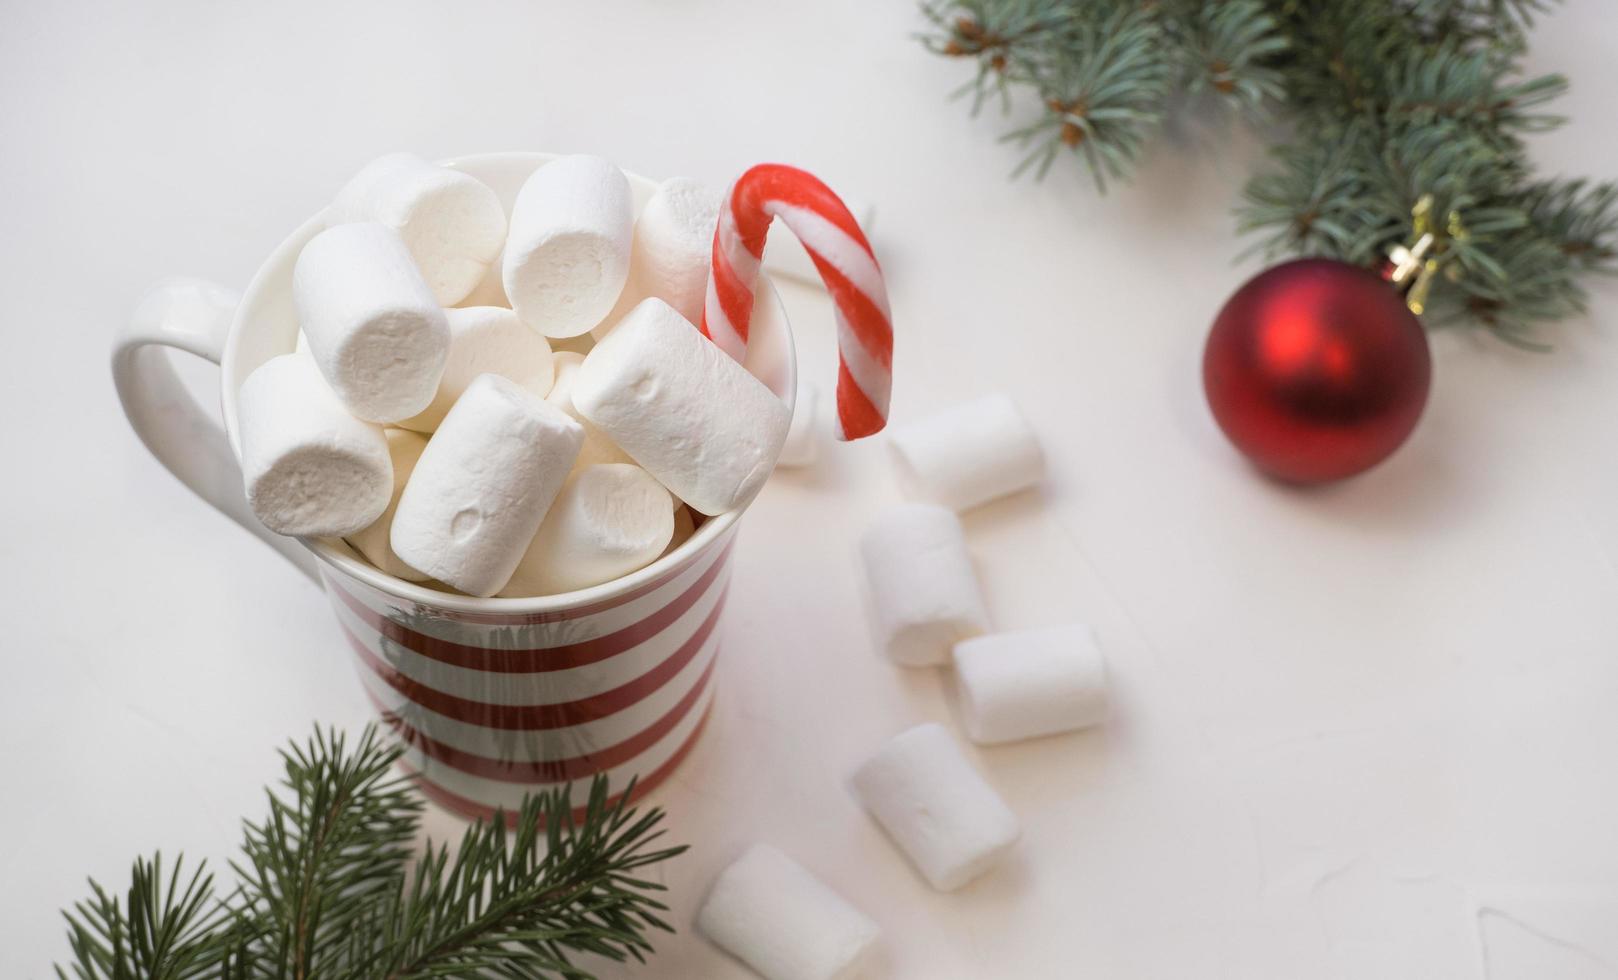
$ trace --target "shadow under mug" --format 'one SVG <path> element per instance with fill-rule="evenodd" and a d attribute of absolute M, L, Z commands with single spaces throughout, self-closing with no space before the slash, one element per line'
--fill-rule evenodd
<path fill-rule="evenodd" d="M 270 358 L 294 350 L 298 329 L 291 292 L 292 269 L 303 244 L 329 224 L 324 211 L 303 224 L 271 253 L 243 293 L 194 279 L 159 282 L 143 299 L 113 348 L 113 375 L 124 412 L 149 451 L 199 496 L 279 551 L 326 590 L 366 692 L 404 747 L 402 763 L 428 797 L 465 816 L 486 816 L 499 806 L 510 812 L 525 793 L 606 774 L 614 797 L 634 778 L 637 797 L 661 783 L 693 747 L 709 712 L 732 547 L 744 507 L 708 520 L 685 543 L 646 568 L 596 587 L 554 596 L 522 599 L 478 598 L 447 594 L 381 573 L 338 539 L 292 539 L 267 531 L 246 506 L 240 464 L 237 392 L 249 373 Z M 746 366 L 790 407 L 795 400 L 796 366 L 790 328 L 774 286 L 761 276 Z M 500 152 L 445 162 L 491 185 L 509 210 L 525 178 L 556 155 Z M 182 349 L 220 365 L 223 431 L 183 390 L 161 347 Z M 658 185 L 630 174 L 637 212 Z"/>

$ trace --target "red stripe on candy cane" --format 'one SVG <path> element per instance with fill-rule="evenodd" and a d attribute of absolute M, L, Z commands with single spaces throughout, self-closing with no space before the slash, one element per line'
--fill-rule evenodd
<path fill-rule="evenodd" d="M 892 327 L 885 287 L 873 250 L 853 215 L 831 189 L 807 172 L 779 164 L 762 164 L 749 169 L 732 185 L 716 231 L 702 332 L 739 362 L 745 357 L 759 264 L 772 218 L 779 217 L 803 243 L 827 287 L 836 308 L 840 365 L 837 389 L 837 435 L 847 441 L 874 434 L 885 427 L 891 389 Z"/>
<path fill-rule="evenodd" d="M 838 383 L 836 392 L 837 406 L 837 423 L 840 438 L 847 439 L 860 437 L 846 435 L 850 429 L 857 432 L 878 432 L 885 424 L 885 416 L 865 395 L 863 391 L 854 383 L 846 363 L 839 365 Z"/>
<path fill-rule="evenodd" d="M 704 312 L 703 332 L 735 359 L 739 361 L 744 360 L 754 296 L 751 280 L 744 283 L 740 274 L 733 267 L 730 259 L 722 249 L 720 237 L 716 235 L 714 259 L 710 279 L 709 297 Z M 752 267 L 752 276 L 756 278 L 758 267 L 755 263 Z"/>
<path fill-rule="evenodd" d="M 737 183 L 738 197 L 744 204 L 750 219 L 757 214 L 777 207 L 798 208 L 818 214 L 842 229 L 874 258 L 874 253 L 853 215 L 834 192 L 821 181 L 804 171 L 786 165 L 762 164 L 751 169 Z M 764 238 L 769 224 L 767 219 L 744 227 L 755 231 L 758 237 L 758 254 L 762 254 Z"/>

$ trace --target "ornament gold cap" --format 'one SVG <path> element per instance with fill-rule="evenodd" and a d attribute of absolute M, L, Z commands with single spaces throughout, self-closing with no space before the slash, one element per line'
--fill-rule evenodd
<path fill-rule="evenodd" d="M 1393 246 L 1388 253 L 1392 265 L 1388 277 L 1391 282 L 1405 291 L 1406 303 L 1412 313 L 1419 315 L 1425 311 L 1433 280 L 1442 267 L 1440 257 L 1452 242 L 1464 242 L 1469 235 L 1457 211 L 1449 211 L 1441 231 L 1433 219 L 1434 200 L 1432 194 L 1423 194 L 1412 209 L 1413 243 Z"/>

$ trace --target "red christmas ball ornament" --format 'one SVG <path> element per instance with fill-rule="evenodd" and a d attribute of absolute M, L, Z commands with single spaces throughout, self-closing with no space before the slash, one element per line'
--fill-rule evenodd
<path fill-rule="evenodd" d="M 1431 359 L 1425 331 L 1397 288 L 1371 271 L 1340 261 L 1316 258 L 1291 261 L 1266 270 L 1247 282 L 1229 299 L 1214 321 L 1204 353 L 1203 382 L 1214 417 L 1231 442 L 1262 470 L 1285 481 L 1306 484 L 1324 483 L 1361 473 L 1385 459 L 1405 441 L 1421 416 L 1431 385 Z"/>

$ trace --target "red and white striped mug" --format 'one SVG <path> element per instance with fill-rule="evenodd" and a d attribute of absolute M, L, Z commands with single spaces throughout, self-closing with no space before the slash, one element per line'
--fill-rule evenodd
<path fill-rule="evenodd" d="M 677 766 L 700 734 L 711 700 L 731 551 L 742 510 L 710 519 L 685 543 L 645 569 L 603 585 L 558 596 L 524 599 L 456 597 L 386 575 L 365 562 L 340 539 L 287 539 L 267 531 L 246 507 L 239 466 L 237 392 L 248 374 L 265 360 L 294 349 L 298 329 L 290 289 L 293 264 L 303 245 L 328 224 L 324 212 L 304 223 L 271 253 L 243 294 L 195 279 L 160 282 L 143 300 L 114 348 L 112 373 L 128 420 L 153 454 L 198 495 L 271 545 L 324 587 L 355 659 L 364 688 L 405 746 L 404 762 L 429 796 L 460 814 L 483 815 L 502 804 L 509 810 L 525 792 L 607 773 L 615 795 L 635 776 L 637 794 L 651 790 Z M 790 406 L 795 399 L 796 368 L 790 332 L 779 298 L 765 279 L 753 323 L 747 367 Z M 183 391 L 161 347 L 178 348 L 220 364 L 223 431 Z M 554 155 L 504 152 L 447 161 L 491 185 L 509 208 L 525 178 Z M 655 182 L 630 174 L 638 209 L 655 189 Z"/>

